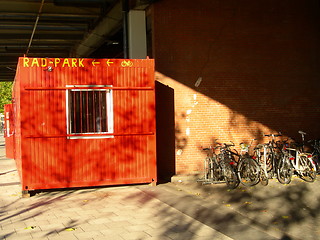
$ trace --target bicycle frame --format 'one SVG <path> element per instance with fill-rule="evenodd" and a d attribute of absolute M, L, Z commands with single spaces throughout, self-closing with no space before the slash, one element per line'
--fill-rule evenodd
<path fill-rule="evenodd" d="M 207 151 L 207 156 L 204 161 L 204 180 L 207 181 L 212 180 L 214 176 L 213 175 L 213 162 L 216 161 L 217 161 L 216 158 L 215 154 L 212 148 L 204 148 L 203 150 Z M 209 173 L 209 177 L 208 175 Z"/>
<path fill-rule="evenodd" d="M 233 158 L 231 154 L 233 153 L 229 148 L 231 147 L 226 144 L 223 145 L 219 144 L 219 146 L 207 148 L 202 149 L 207 151 L 207 156 L 204 161 L 204 174 L 203 178 L 198 180 L 204 183 L 221 183 L 225 182 L 229 188 L 236 188 L 239 183 L 234 167 L 232 166 L 234 163 L 232 160 Z M 215 153 L 215 149 L 219 148 L 221 153 L 217 154 Z"/>
<path fill-rule="evenodd" d="M 315 165 L 316 165 L 317 170 L 319 173 L 320 164 L 319 160 L 320 156 L 320 140 L 318 139 L 314 140 L 310 140 L 307 142 L 311 143 L 311 145 L 313 148 L 313 150 L 311 154 L 312 154 L 312 160 L 313 160 Z"/>
<path fill-rule="evenodd" d="M 260 147 L 259 145 L 255 148 L 255 152 L 257 156 L 258 159 L 253 158 L 258 161 L 258 165 L 259 164 L 262 171 L 264 171 L 265 176 L 268 176 L 267 167 L 267 152 L 268 144 L 260 144 Z M 263 154 L 261 154 L 261 148 L 263 148 Z"/>
<path fill-rule="evenodd" d="M 279 134 L 265 134 L 264 136 L 271 138 L 267 144 L 265 145 L 270 149 L 272 156 L 271 169 L 268 171 L 267 169 L 267 173 L 268 172 L 272 171 L 271 174 L 274 174 L 276 172 L 276 168 L 277 162 L 279 159 L 279 153 L 281 152 L 281 148 L 280 148 L 277 143 L 280 141 L 275 141 L 276 136 L 277 137 L 281 137 L 282 135 L 279 131 Z M 278 151 L 275 150 L 278 149 Z M 268 165 L 267 166 L 268 168 Z"/>
<path fill-rule="evenodd" d="M 289 158 L 291 164 L 295 171 L 300 175 L 302 175 L 302 172 L 305 171 L 307 166 L 302 162 L 301 157 L 306 157 L 307 160 L 310 161 L 314 169 L 316 169 L 315 165 L 312 159 L 312 155 L 300 151 L 300 150 L 292 148 L 288 148 L 287 146 L 286 150 L 288 150 Z M 293 151 L 294 153 L 293 155 L 290 151 Z"/>

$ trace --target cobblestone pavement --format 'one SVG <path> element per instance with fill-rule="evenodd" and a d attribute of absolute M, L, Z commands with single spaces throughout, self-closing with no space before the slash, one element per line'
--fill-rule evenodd
<path fill-rule="evenodd" d="M 195 196 L 200 199 L 203 199 L 204 206 L 211 206 L 216 205 L 222 208 L 229 208 L 231 216 L 242 216 L 242 222 L 259 229 L 263 229 L 279 239 L 308 239 L 313 240 L 320 239 L 320 192 L 319 179 L 312 183 L 305 182 L 297 177 L 293 177 L 292 183 L 286 185 L 282 185 L 275 179 L 271 179 L 268 186 L 257 185 L 249 188 L 240 185 L 237 189 L 231 190 L 226 188 L 225 184 L 207 185 L 201 185 L 194 183 L 170 183 L 179 191 L 183 191 Z M 320 175 L 316 176 L 320 179 Z"/>
<path fill-rule="evenodd" d="M 320 239 L 319 228 L 319 191 L 318 182 L 308 184 L 295 178 L 293 183 L 286 186 L 280 184 L 272 180 L 269 186 L 264 187 L 260 185 L 250 188 L 240 187 L 234 190 L 227 190 L 223 184 L 211 185 L 204 185 L 186 182 L 160 184 L 156 187 L 145 185 L 126 186 L 42 191 L 29 198 L 21 198 L 21 187 L 14 160 L 5 158 L 4 141 L 0 137 L 0 239 L 87 239 L 130 240 L 157 239 L 161 240 L 172 239 L 184 240 L 191 239 L 197 240 L 228 239 Z"/>

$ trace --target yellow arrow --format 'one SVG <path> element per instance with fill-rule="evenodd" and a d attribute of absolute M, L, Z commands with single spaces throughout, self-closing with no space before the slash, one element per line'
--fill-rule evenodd
<path fill-rule="evenodd" d="M 94 59 L 92 62 L 93 67 L 94 66 L 97 64 L 100 64 L 100 62 L 96 62 Z"/>
<path fill-rule="evenodd" d="M 114 63 L 110 61 L 110 59 L 107 60 L 107 64 L 109 67 L 111 63 L 112 64 Z"/>

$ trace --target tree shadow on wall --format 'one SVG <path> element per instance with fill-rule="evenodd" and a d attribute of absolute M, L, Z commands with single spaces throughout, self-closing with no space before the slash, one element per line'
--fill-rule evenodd
<path fill-rule="evenodd" d="M 158 178 L 160 182 L 165 181 L 170 181 L 171 177 L 175 174 L 175 134 L 174 111 L 174 90 L 168 86 L 156 81 L 155 87 L 156 89 L 156 127 L 157 133 L 156 137 L 157 145 L 157 172 Z"/>

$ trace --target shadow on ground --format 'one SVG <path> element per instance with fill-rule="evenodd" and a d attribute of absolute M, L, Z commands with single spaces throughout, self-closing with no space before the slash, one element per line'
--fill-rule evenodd
<path fill-rule="evenodd" d="M 146 204 L 153 198 L 159 198 L 172 207 L 204 224 L 213 228 L 234 239 L 260 239 L 252 229 L 248 229 L 247 225 L 259 229 L 271 235 L 269 239 L 309 239 L 313 240 L 320 239 L 319 222 L 320 224 L 320 196 L 319 185 L 317 181 L 313 183 L 307 183 L 295 177 L 290 185 L 282 185 L 274 179 L 271 180 L 269 185 L 265 187 L 259 184 L 253 187 L 244 187 L 240 186 L 234 190 L 227 189 L 224 184 L 204 185 L 193 183 L 170 183 L 166 185 L 166 190 L 171 189 L 171 197 L 162 197 L 160 193 L 147 191 L 148 197 L 141 195 L 130 196 Z M 182 220 L 180 215 L 170 214 L 165 210 L 159 208 L 158 214 L 167 218 L 168 226 L 160 226 L 163 231 L 163 236 L 168 236 L 168 232 L 182 230 L 189 233 L 188 239 L 197 239 L 199 235 L 193 220 Z M 177 226 L 172 231 L 172 222 L 176 222 Z"/>

